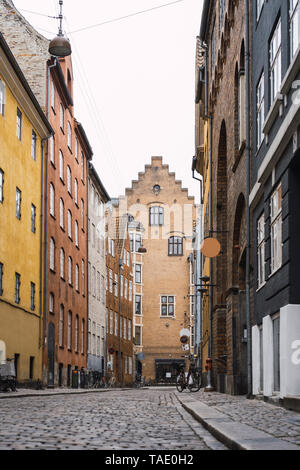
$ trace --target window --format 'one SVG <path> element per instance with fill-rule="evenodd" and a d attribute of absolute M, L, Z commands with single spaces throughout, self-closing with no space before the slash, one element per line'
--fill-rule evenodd
<path fill-rule="evenodd" d="M 54 137 L 53 134 L 50 138 L 50 162 L 54 165 L 55 165 L 54 154 Z"/>
<path fill-rule="evenodd" d="M 142 311 L 141 306 L 141 295 L 136 295 L 135 298 L 135 314 L 137 315 L 141 315 Z"/>
<path fill-rule="evenodd" d="M 127 299 L 128 293 L 128 281 L 126 277 L 125 279 L 125 287 L 124 285 L 125 290 L 124 295 L 125 299 Z"/>
<path fill-rule="evenodd" d="M 174 317 L 175 313 L 175 297 L 173 296 L 161 296 L 161 316 L 169 316 Z"/>
<path fill-rule="evenodd" d="M 68 121 L 68 146 L 71 151 L 72 148 L 72 131 L 70 123 Z"/>
<path fill-rule="evenodd" d="M 130 251 L 133 252 L 134 250 L 134 234 L 132 233 L 131 232 L 129 236 L 130 238 Z"/>
<path fill-rule="evenodd" d="M 83 182 L 84 180 L 84 155 L 82 151 L 81 153 L 81 178 Z"/>
<path fill-rule="evenodd" d="M 132 299 L 132 281 L 129 281 L 129 300 L 131 303 Z"/>
<path fill-rule="evenodd" d="M 290 0 L 290 45 L 291 61 L 294 56 L 297 50 L 300 43 L 300 0 Z"/>
<path fill-rule="evenodd" d="M 5 106 L 5 85 L 0 79 L 0 113 L 3 117 L 4 116 Z"/>
<path fill-rule="evenodd" d="M 75 177 L 74 188 L 74 194 L 75 204 L 78 205 L 78 181 Z"/>
<path fill-rule="evenodd" d="M 83 259 L 82 261 L 82 294 L 84 297 L 85 293 L 85 264 Z"/>
<path fill-rule="evenodd" d="M 33 160 L 36 160 L 36 153 L 37 141 L 37 137 L 36 133 L 32 130 L 32 156 Z"/>
<path fill-rule="evenodd" d="M 55 191 L 54 187 L 52 183 L 50 183 L 50 215 L 54 217 L 55 217 Z"/>
<path fill-rule="evenodd" d="M 216 59 L 216 21 L 215 21 L 212 34 L 211 43 L 211 72 L 213 75 L 213 69 L 215 65 Z"/>
<path fill-rule="evenodd" d="M 135 282 L 139 284 L 141 283 L 141 266 L 140 264 L 136 264 L 135 267 Z"/>
<path fill-rule="evenodd" d="M 71 350 L 72 344 L 72 313 L 71 310 L 68 314 L 68 329 L 67 340 L 67 344 L 68 350 Z"/>
<path fill-rule="evenodd" d="M 169 243 L 168 252 L 169 256 L 182 256 L 183 254 L 183 241 L 182 237 L 178 237 L 174 236 L 169 238 Z"/>
<path fill-rule="evenodd" d="M 282 207 L 281 184 L 274 192 L 271 197 L 271 273 L 275 272 L 275 271 L 281 267 L 282 261 Z"/>
<path fill-rule="evenodd" d="M 123 280 L 124 278 L 122 274 L 120 277 L 120 296 L 123 297 Z"/>
<path fill-rule="evenodd" d="M 0 168 L 0 203 L 3 203 L 4 197 L 4 190 L 3 192 L 4 184 L 4 173 Z"/>
<path fill-rule="evenodd" d="M 111 240 L 111 253 L 114 258 L 115 255 L 115 244 L 114 240 Z"/>
<path fill-rule="evenodd" d="M 32 203 L 31 208 L 31 229 L 32 233 L 36 233 L 36 208 Z"/>
<path fill-rule="evenodd" d="M 162 226 L 164 222 L 164 211 L 162 207 L 156 206 L 151 208 L 150 209 L 150 225 L 153 226 Z"/>
<path fill-rule="evenodd" d="M 263 73 L 260 79 L 259 83 L 257 87 L 257 148 L 259 148 L 263 140 L 264 136 L 263 132 L 264 114 L 264 73 Z"/>
<path fill-rule="evenodd" d="M 75 288 L 78 293 L 79 291 L 79 267 L 76 263 L 75 272 Z"/>
<path fill-rule="evenodd" d="M 4 264 L 0 263 L 0 296 L 2 296 L 3 292 L 3 265 Z"/>
<path fill-rule="evenodd" d="M 110 268 L 109 273 L 109 292 L 112 293 L 113 293 L 113 272 Z"/>
<path fill-rule="evenodd" d="M 53 79 L 51 82 L 51 106 L 54 112 L 55 108 L 55 89 Z"/>
<path fill-rule="evenodd" d="M 76 315 L 75 324 L 75 352 L 78 352 L 79 336 L 79 319 L 78 315 Z"/>
<path fill-rule="evenodd" d="M 81 198 L 81 227 L 83 231 L 84 229 L 84 202 Z"/>
<path fill-rule="evenodd" d="M 72 215 L 69 209 L 68 212 L 68 235 L 71 240 L 72 238 Z"/>
<path fill-rule="evenodd" d="M 15 274 L 15 303 L 18 304 L 20 303 L 20 290 L 21 280 L 20 282 L 21 277 L 20 274 L 16 273 Z"/>
<path fill-rule="evenodd" d="M 100 273 L 101 272 L 97 271 L 97 286 L 96 290 L 97 294 L 97 299 L 99 302 L 101 298 L 100 285 L 101 281 L 100 280 L 101 278 Z"/>
<path fill-rule="evenodd" d="M 138 251 L 142 244 L 142 239 L 140 234 L 136 234 L 135 239 L 135 252 L 139 252 Z"/>
<path fill-rule="evenodd" d="M 17 107 L 17 137 L 19 140 L 20 142 L 22 139 L 22 112 Z"/>
<path fill-rule="evenodd" d="M 79 228 L 78 227 L 78 223 L 79 222 L 75 221 L 75 243 L 76 247 L 79 247 L 79 240 L 78 236 L 79 238 L 78 232 Z"/>
<path fill-rule="evenodd" d="M 61 151 L 59 151 L 59 172 L 60 178 L 63 182 L 64 180 L 64 159 L 63 155 Z"/>
<path fill-rule="evenodd" d="M 30 303 L 30 307 L 31 311 L 34 311 L 35 309 L 35 284 L 31 282 L 31 294 L 30 299 L 31 299 Z"/>
<path fill-rule="evenodd" d="M 84 345 L 85 329 L 85 323 L 84 319 L 82 319 L 81 326 L 81 354 L 84 354 Z"/>
<path fill-rule="evenodd" d="M 118 276 L 116 273 L 114 276 L 114 293 L 115 297 L 118 297 Z"/>
<path fill-rule="evenodd" d="M 64 306 L 62 305 L 60 305 L 60 309 L 59 326 L 59 346 L 62 347 L 63 347 L 63 343 L 64 329 Z"/>
<path fill-rule="evenodd" d="M 264 284 L 265 280 L 265 223 L 264 214 L 259 218 L 257 226 L 257 231 L 258 261 L 258 288 L 262 286 Z"/>
<path fill-rule="evenodd" d="M 224 15 L 225 11 L 225 0 L 220 0 L 220 3 L 219 7 L 220 5 L 219 16 L 219 30 L 221 31 L 223 24 Z"/>
<path fill-rule="evenodd" d="M 96 297 L 96 270 L 94 266 L 92 269 L 92 293 L 93 297 Z"/>
<path fill-rule="evenodd" d="M 54 312 L 54 294 L 52 293 L 50 293 L 49 298 L 49 313 L 53 314 Z"/>
<path fill-rule="evenodd" d="M 60 104 L 60 126 L 61 130 L 64 130 L 64 110 L 62 104 Z"/>
<path fill-rule="evenodd" d="M 141 326 L 137 326 L 136 324 L 135 329 L 135 343 L 137 346 L 141 346 L 142 345 L 141 330 Z"/>
<path fill-rule="evenodd" d="M 110 333 L 112 336 L 113 332 L 113 313 L 111 309 L 110 311 Z"/>
<path fill-rule="evenodd" d="M 55 269 L 55 243 L 53 238 L 51 238 L 50 241 L 50 257 L 49 255 L 50 263 L 50 270 L 54 271 Z"/>
<path fill-rule="evenodd" d="M 70 167 L 68 165 L 67 167 L 67 189 L 70 195 L 71 193 L 72 195 L 72 185 L 71 180 L 72 176 Z"/>
<path fill-rule="evenodd" d="M 126 339 L 127 339 L 127 320 L 125 317 L 123 320 L 123 338 Z"/>
<path fill-rule="evenodd" d="M 261 13 L 264 3 L 264 0 L 256 0 L 256 15 L 257 21 L 259 20 Z"/>
<path fill-rule="evenodd" d="M 88 352 L 90 355 L 91 351 L 91 321 L 89 318 L 88 323 Z"/>
<path fill-rule="evenodd" d="M 64 204 L 63 199 L 60 199 L 60 227 L 64 229 Z"/>
<path fill-rule="evenodd" d="M 280 89 L 281 81 L 281 20 L 279 20 L 272 38 L 270 45 L 270 66 L 271 88 L 271 104 L 274 101 L 276 96 Z"/>
<path fill-rule="evenodd" d="M 65 256 L 63 248 L 61 248 L 60 251 L 60 276 L 63 280 L 65 276 Z"/>
<path fill-rule="evenodd" d="M 70 256 L 68 259 L 68 279 L 69 285 L 72 285 L 72 259 Z"/>
<path fill-rule="evenodd" d="M 16 215 L 17 219 L 21 220 L 21 192 L 17 187 L 16 189 Z"/>
<path fill-rule="evenodd" d="M 131 341 L 132 335 L 132 321 L 130 320 L 128 320 L 128 340 Z"/>
<path fill-rule="evenodd" d="M 118 336 L 118 315 L 115 311 L 115 336 Z"/>

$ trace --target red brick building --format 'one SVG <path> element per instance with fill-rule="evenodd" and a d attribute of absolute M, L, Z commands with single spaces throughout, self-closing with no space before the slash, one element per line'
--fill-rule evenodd
<path fill-rule="evenodd" d="M 49 386 L 58 385 L 71 385 L 72 370 L 86 368 L 87 362 L 87 218 L 87 192 L 88 162 L 92 157 L 92 151 L 83 128 L 74 118 L 73 101 L 73 76 L 71 58 L 67 57 L 58 61 L 51 60 L 48 64 L 50 72 L 49 89 L 49 120 L 52 124 L 55 134 L 49 144 L 48 161 L 48 197 L 46 203 L 48 216 L 45 231 L 47 242 L 45 281 L 45 297 L 48 301 L 45 318 L 45 335 L 47 339 L 43 360 L 44 370 L 43 379 Z"/>
<path fill-rule="evenodd" d="M 107 338 L 107 349 L 108 369 L 109 373 L 113 374 L 117 382 L 128 384 L 132 383 L 133 379 L 133 285 L 132 262 L 128 232 L 128 219 L 126 215 L 120 217 L 114 213 L 116 208 L 114 208 L 113 213 L 108 222 L 108 234 L 106 242 L 106 270 L 107 288 L 106 292 Z"/>

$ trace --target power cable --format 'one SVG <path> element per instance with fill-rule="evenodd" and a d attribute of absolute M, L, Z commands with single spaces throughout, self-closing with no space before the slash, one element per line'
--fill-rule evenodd
<path fill-rule="evenodd" d="M 154 7 L 144 10 L 140 11 L 120 17 L 105 21 L 100 23 L 75 30 L 71 32 L 72 34 L 98 27 L 108 24 L 123 20 L 132 17 L 139 15 L 159 9 L 179 3 L 181 3 L 186 0 L 177 0 L 172 2 Z"/>

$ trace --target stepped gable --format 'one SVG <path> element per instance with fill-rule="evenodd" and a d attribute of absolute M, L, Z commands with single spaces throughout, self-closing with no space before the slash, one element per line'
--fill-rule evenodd
<path fill-rule="evenodd" d="M 137 188 L 139 184 L 144 178 L 148 170 L 150 170 L 155 167 L 159 167 L 163 169 L 163 170 L 167 170 L 169 177 L 174 178 L 175 185 L 178 186 L 178 189 L 186 193 L 187 199 L 193 201 L 195 200 L 194 196 L 188 196 L 188 189 L 182 187 L 182 180 L 176 180 L 176 172 L 170 172 L 168 164 L 163 164 L 163 156 L 152 156 L 151 164 L 146 164 L 143 172 L 138 172 L 138 180 L 132 180 L 132 184 L 131 188 L 125 188 L 125 195 L 130 195 Z"/>

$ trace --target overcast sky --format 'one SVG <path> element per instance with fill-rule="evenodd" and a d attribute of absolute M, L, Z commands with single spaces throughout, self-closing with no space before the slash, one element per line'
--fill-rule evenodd
<path fill-rule="evenodd" d="M 199 186 L 191 177 L 191 163 L 194 152 L 194 121 L 195 57 L 196 37 L 199 31 L 203 0 L 187 0 L 129 18 L 79 32 L 73 31 L 168 3 L 173 0 L 64 0 L 64 29 L 71 40 L 75 86 L 74 92 L 75 116 L 83 125 L 94 151 L 94 164 L 110 196 L 117 197 L 125 190 L 151 160 L 151 156 L 163 155 L 164 161 L 189 190 L 189 194 L 199 197 Z M 35 28 L 49 39 L 57 32 L 57 20 L 23 11 L 28 10 L 45 15 L 55 16 L 58 11 L 58 0 L 14 0 L 14 4 Z"/>

